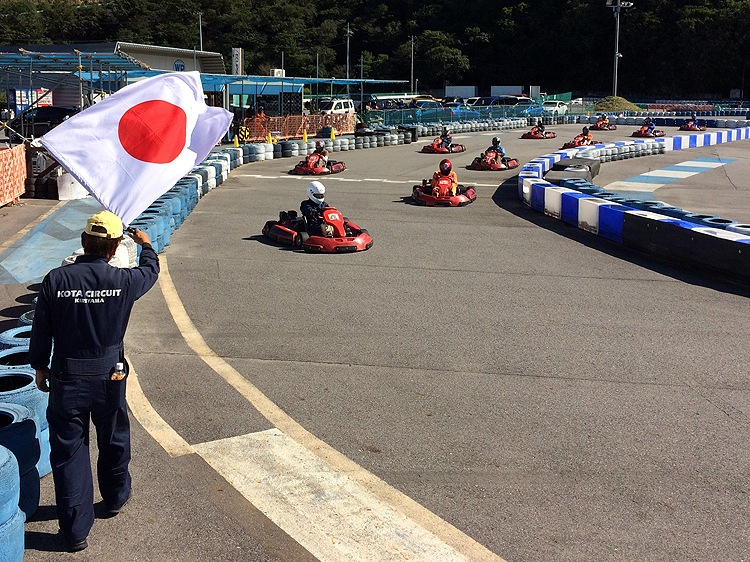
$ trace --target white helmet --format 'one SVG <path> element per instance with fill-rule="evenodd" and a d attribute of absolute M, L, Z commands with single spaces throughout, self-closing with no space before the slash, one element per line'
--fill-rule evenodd
<path fill-rule="evenodd" d="M 325 191 L 325 187 L 321 182 L 317 181 L 313 181 L 308 184 L 307 191 L 309 199 L 318 205 L 321 205 L 324 201 Z"/>

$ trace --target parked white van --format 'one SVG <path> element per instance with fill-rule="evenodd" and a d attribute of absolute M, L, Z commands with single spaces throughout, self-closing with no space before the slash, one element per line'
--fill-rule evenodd
<path fill-rule="evenodd" d="M 356 113 L 353 100 L 349 99 L 320 99 L 317 104 L 321 114 L 337 114 Z"/>

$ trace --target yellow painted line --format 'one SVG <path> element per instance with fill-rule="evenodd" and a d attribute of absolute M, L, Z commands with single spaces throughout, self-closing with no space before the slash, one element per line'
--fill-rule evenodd
<path fill-rule="evenodd" d="M 167 424 L 153 408 L 143 392 L 134 368 L 133 367 L 127 377 L 126 396 L 128 404 L 135 418 L 154 438 L 172 458 L 196 452 L 172 427 Z M 132 362 L 126 357 L 127 362 L 132 366 Z"/>
<path fill-rule="evenodd" d="M 458 529 L 431 512 L 401 492 L 392 487 L 310 433 L 284 412 L 230 365 L 210 349 L 188 316 L 170 277 L 166 254 L 161 254 L 160 259 L 161 272 L 159 278 L 159 285 L 171 314 L 186 343 L 202 360 L 252 404 L 255 409 L 265 417 L 278 429 L 295 442 L 322 460 L 335 470 L 343 473 L 377 498 L 433 534 L 460 554 L 470 560 L 480 562 L 505 562 L 501 558 Z"/>
<path fill-rule="evenodd" d="M 17 241 L 60 208 L 67 203 L 67 200 L 62 200 L 45 213 L 30 223 L 9 239 L 0 245 L 0 254 Z"/>

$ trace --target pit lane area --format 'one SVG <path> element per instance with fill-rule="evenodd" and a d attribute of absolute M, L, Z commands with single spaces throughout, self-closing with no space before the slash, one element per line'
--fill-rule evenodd
<path fill-rule="evenodd" d="M 464 208 L 423 208 L 408 203 L 412 185 L 433 172 L 442 157 L 417 153 L 422 144 L 339 153 L 348 171 L 324 180 L 328 201 L 373 235 L 373 249 L 351 255 L 310 255 L 275 246 L 259 236 L 262 225 L 282 210 L 297 209 L 309 178 L 289 177 L 290 158 L 238 167 L 221 187 L 208 194 L 174 237 L 163 257 L 180 303 L 208 348 L 304 430 L 425 509 L 412 512 L 418 525 L 430 525 L 428 512 L 469 538 L 438 537 L 461 548 L 474 542 L 506 560 L 741 559 L 747 548 L 748 388 L 743 367 L 749 358 L 743 335 L 748 329 L 747 288 L 638 254 L 532 211 L 517 201 L 514 172 L 475 172 L 464 169 L 496 133 L 455 135 L 468 152 L 450 156 L 461 183 L 477 185 L 478 201 Z M 134 422 L 134 499 L 116 520 L 97 521 L 82 559 L 175 560 L 192 548 L 196 559 L 247 560 L 302 560 L 314 558 L 254 508 L 196 453 L 171 457 Z M 270 406 L 250 402 L 194 352 L 194 333 L 185 341 L 165 301 L 165 279 L 134 310 L 125 346 L 152 409 L 192 448 L 273 430 L 279 419 Z M 747 140 L 736 143 L 605 164 L 595 181 L 601 185 L 699 156 L 725 156 L 737 162 L 657 190 L 655 196 L 688 209 L 748 221 Z M 521 129 L 498 134 L 509 156 L 523 161 L 557 149 L 581 127 L 557 126 L 557 140 L 519 140 Z M 45 534 L 54 528 L 49 478 L 44 481 L 47 519 L 27 524 L 27 532 Z M 597 139 L 620 140 L 631 131 L 597 132 Z M 40 549 L 27 551 L 27 560 L 45 560 L 55 556 Z M 372 559 L 388 559 L 385 553 L 371 552 Z"/>

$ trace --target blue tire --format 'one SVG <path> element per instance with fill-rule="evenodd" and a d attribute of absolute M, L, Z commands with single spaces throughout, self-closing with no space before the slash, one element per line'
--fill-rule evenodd
<path fill-rule="evenodd" d="M 12 348 L 0 350 L 0 371 L 23 368 L 30 369 L 29 358 L 29 346 L 16 346 Z"/>
<path fill-rule="evenodd" d="M 22 562 L 24 555 L 25 544 L 24 525 L 24 514 L 18 507 L 15 512 L 8 521 L 0 525 L 0 559 L 4 562 Z"/>
<path fill-rule="evenodd" d="M 18 327 L 23 326 L 31 326 L 33 323 L 33 321 L 35 310 L 31 310 L 26 312 L 20 316 L 17 323 Z"/>
<path fill-rule="evenodd" d="M 40 458 L 36 465 L 39 477 L 43 477 L 51 472 L 50 458 L 49 429 L 46 414 L 50 395 L 41 391 L 36 387 L 36 372 L 32 369 L 17 368 L 0 371 L 0 403 L 10 403 L 25 406 L 33 411 L 35 422 L 37 426 L 37 436 L 40 446 Z"/>
<path fill-rule="evenodd" d="M 40 457 L 40 450 L 37 426 L 34 419 L 34 413 L 28 408 L 21 405 L 6 403 L 0 403 L 0 444 L 10 450 L 15 456 L 18 462 L 20 477 L 20 492 L 19 507 L 25 514 L 27 519 L 31 517 L 37 509 L 39 504 L 40 491 L 39 474 L 36 467 Z"/>
<path fill-rule="evenodd" d="M 18 346 L 29 345 L 30 341 L 31 325 L 26 325 L 18 327 L 0 333 L 0 350 L 12 348 Z"/>
<path fill-rule="evenodd" d="M 20 478 L 18 464 L 17 460 L 10 450 L 3 446 L 0 446 L 0 525 L 6 522 L 14 515 L 17 510 L 20 497 Z"/>
<path fill-rule="evenodd" d="M 49 427 L 44 428 L 46 429 L 41 430 L 39 438 L 40 446 L 40 458 L 36 466 L 40 479 L 51 473 L 52 469 L 51 467 L 50 454 L 51 453 L 49 435 Z"/>
<path fill-rule="evenodd" d="M 36 371 L 31 368 L 20 368 L 0 371 L 0 403 L 9 403 L 21 405 L 31 409 L 35 412 L 40 432 L 49 426 L 46 415 L 49 398 L 49 394 L 39 390 L 36 385 Z"/>

